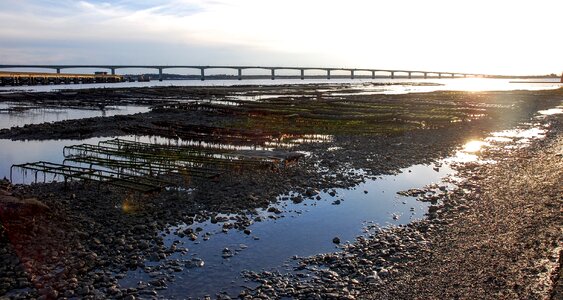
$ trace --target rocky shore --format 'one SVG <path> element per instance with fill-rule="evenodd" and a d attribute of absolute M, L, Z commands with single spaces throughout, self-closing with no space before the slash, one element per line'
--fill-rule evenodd
<path fill-rule="evenodd" d="M 151 194 L 143 194 L 111 186 L 80 182 L 16 185 L 4 180 L 0 185 L 0 261 L 0 297 L 53 299 L 58 298 L 153 298 L 176 281 L 175 274 L 187 269 L 204 267 L 205 262 L 195 257 L 178 259 L 173 255 L 189 253 L 188 247 L 164 242 L 163 233 L 172 233 L 179 237 L 197 241 L 210 238 L 196 223 L 206 221 L 222 225 L 223 231 L 238 230 L 252 237 L 251 225 L 265 218 L 279 218 L 285 213 L 271 206 L 281 197 L 298 203 L 306 199 L 316 199 L 320 191 L 330 192 L 335 188 L 351 188 L 368 178 L 391 173 L 414 164 L 431 163 L 452 154 L 458 146 L 469 139 L 482 138 L 494 130 L 504 129 L 529 120 L 536 111 L 562 104 L 563 90 L 472 93 L 445 92 L 391 96 L 335 96 L 319 94 L 318 87 L 292 88 L 283 86 L 257 91 L 252 87 L 167 90 L 163 88 L 124 92 L 100 91 L 69 93 L 66 100 L 109 98 L 113 104 L 125 98 L 157 103 L 151 113 L 68 121 L 0 130 L 0 138 L 28 139 L 75 138 L 137 134 L 190 138 L 197 129 L 207 141 L 223 137 L 223 142 L 232 142 L 235 134 L 258 144 L 265 136 L 279 139 L 288 132 L 301 138 L 312 132 L 331 136 L 325 143 L 298 143 L 288 149 L 308 154 L 296 163 L 280 168 L 240 168 L 227 170 L 217 178 L 188 178 L 177 188 Z M 342 251 L 305 258 L 295 257 L 296 271 L 291 273 L 247 271 L 242 275 L 260 284 L 254 289 L 246 288 L 238 296 L 242 298 L 346 298 L 350 299 L 519 298 L 549 298 L 557 272 L 558 253 L 553 252 L 561 246 L 562 150 L 561 115 L 553 115 L 546 122 L 551 124 L 546 138 L 526 148 L 483 153 L 484 160 L 496 160 L 496 164 L 466 164 L 458 166 L 459 177 L 465 178 L 454 191 L 427 186 L 439 196 L 426 201 L 431 201 L 428 219 L 400 227 L 381 228 L 373 226 L 365 229 L 370 233 L 351 244 L 341 245 Z M 257 103 L 242 100 L 239 105 L 191 102 L 188 106 L 176 104 L 189 99 L 213 99 L 228 102 L 227 96 L 258 93 L 285 94 L 281 99 Z M 121 286 L 119 282 L 131 270 L 142 270 L 150 279 L 134 288 Z M 309 97 L 302 110 L 284 105 L 288 102 L 304 100 L 291 96 L 297 92 Z M 36 103 L 53 95 L 34 95 Z M 267 209 L 267 216 L 258 214 L 259 209 Z M 186 224 L 182 229 L 170 229 L 179 224 Z M 229 298 L 225 293 L 217 298 Z"/>
<path fill-rule="evenodd" d="M 496 160 L 494 164 L 467 163 L 457 166 L 458 175 L 464 178 L 453 191 L 442 193 L 436 204 L 430 207 L 427 220 L 412 223 L 406 226 L 381 229 L 375 228 L 371 235 L 358 238 L 355 242 L 341 246 L 343 251 L 304 258 L 296 258 L 298 266 L 293 274 L 247 272 L 247 277 L 261 284 L 255 289 L 246 289 L 239 296 L 246 299 L 277 299 L 286 297 L 306 299 L 560 299 L 560 290 L 555 289 L 560 279 L 562 237 L 561 232 L 561 213 L 563 197 L 563 146 L 562 121 L 560 117 L 553 121 L 547 138 L 527 148 L 483 153 L 483 160 Z"/>

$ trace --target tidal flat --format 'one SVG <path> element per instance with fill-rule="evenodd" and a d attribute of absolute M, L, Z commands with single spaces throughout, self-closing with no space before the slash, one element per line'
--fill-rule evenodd
<path fill-rule="evenodd" d="M 414 298 L 550 298 L 557 281 L 559 266 L 561 189 L 563 162 L 560 109 L 563 102 L 563 89 L 549 90 L 481 92 L 443 91 L 403 94 L 371 94 L 348 84 L 313 84 L 299 85 L 129 88 L 0 94 L 0 102 L 42 107 L 98 109 L 131 105 L 149 108 L 140 113 L 73 119 L 0 129 L 0 153 L 9 153 L 8 146 L 17 145 L 11 153 L 36 151 L 38 161 L 19 162 L 0 186 L 0 261 L 0 296 L 8 298 L 225 298 L 397 299 Z M 61 156 L 41 158 L 41 142 L 57 141 Z"/>

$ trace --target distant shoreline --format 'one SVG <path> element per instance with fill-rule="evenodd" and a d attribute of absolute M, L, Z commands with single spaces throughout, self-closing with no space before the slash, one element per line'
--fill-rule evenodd
<path fill-rule="evenodd" d="M 508 83 L 535 83 L 544 84 L 546 83 L 551 84 L 558 83 L 563 84 L 563 82 L 549 81 L 511 81 Z"/>

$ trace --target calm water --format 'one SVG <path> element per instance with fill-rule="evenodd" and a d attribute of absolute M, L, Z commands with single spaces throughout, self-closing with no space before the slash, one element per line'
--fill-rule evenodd
<path fill-rule="evenodd" d="M 166 235 L 166 246 L 170 246 L 174 240 L 181 240 L 180 246 L 190 249 L 187 255 L 176 254 L 171 258 L 183 260 L 197 258 L 204 261 L 204 267 L 188 269 L 176 275 L 177 284 L 173 284 L 169 289 L 158 292 L 165 298 L 201 297 L 207 294 L 213 295 L 221 290 L 229 292 L 236 296 L 240 285 L 250 285 L 238 276 L 242 270 L 271 270 L 280 269 L 289 271 L 292 264 L 291 256 L 304 256 L 339 251 L 331 239 L 338 237 L 343 241 L 353 241 L 355 237 L 364 233 L 363 228 L 369 224 L 377 223 L 383 226 L 390 224 L 406 224 L 413 220 L 422 218 L 427 209 L 427 204 L 410 197 L 399 196 L 395 192 L 438 182 L 452 170 L 448 167 L 442 167 L 438 173 L 429 165 L 417 165 L 403 170 L 401 174 L 394 176 L 383 176 L 376 180 L 368 180 L 352 189 L 336 189 L 337 194 L 334 198 L 327 193 L 321 193 L 322 200 L 307 200 L 299 204 L 288 201 L 282 201 L 276 206 L 287 213 L 284 217 L 276 220 L 267 219 L 253 224 L 248 228 L 253 231 L 250 236 L 233 229 L 226 234 L 221 232 L 221 224 L 202 223 L 189 226 L 193 228 L 202 227 L 207 232 L 214 233 L 208 241 L 193 242 L 186 238 L 180 238 L 173 234 Z M 121 284 L 134 288 L 139 281 L 149 281 L 147 274 L 141 271 L 131 271 Z M 222 257 L 222 251 L 225 247 L 241 251 L 232 257 L 226 259 Z M 336 199 L 342 202 L 338 205 L 333 204 Z"/>
<path fill-rule="evenodd" d="M 148 106 L 108 106 L 103 110 L 87 109 L 65 108 L 27 108 L 20 103 L 0 103 L 0 129 L 18 126 L 23 126 L 27 124 L 36 124 L 50 122 L 54 122 L 73 119 L 79 119 L 95 117 L 108 117 L 118 115 L 123 115 L 147 112 L 150 110 Z M 24 110 L 17 110 L 24 108 Z"/>
<path fill-rule="evenodd" d="M 463 90 L 476 91 L 507 90 L 536 90 L 557 88 L 561 86 L 559 78 L 555 78 L 527 80 L 517 80 L 520 81 L 544 81 L 553 83 L 510 83 L 516 79 L 492 79 L 472 78 L 440 79 L 436 78 L 424 79 L 415 79 L 397 78 L 395 79 L 312 79 L 298 80 L 294 79 L 258 80 L 208 80 L 204 81 L 194 80 L 177 80 L 142 82 L 126 82 L 110 84 L 55 85 L 43 86 L 32 86 L 0 87 L 0 92 L 7 92 L 15 90 L 38 91 L 36 92 L 58 90 L 92 88 L 147 87 L 158 86 L 221 86 L 244 85 L 271 85 L 294 84 L 331 83 L 345 83 L 355 85 L 361 88 L 370 83 L 378 83 L 393 84 L 386 86 L 375 86 L 368 89 L 375 93 L 399 93 L 422 92 L 430 92 L 440 90 Z M 405 82 L 413 83 L 437 83 L 441 86 L 422 86 L 404 85 Z"/>

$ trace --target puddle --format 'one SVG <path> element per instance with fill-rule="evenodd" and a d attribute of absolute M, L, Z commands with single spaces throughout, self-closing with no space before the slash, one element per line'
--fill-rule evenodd
<path fill-rule="evenodd" d="M 545 116 L 563 113 L 563 109 L 557 107 L 552 109 L 538 111 L 534 118 L 535 122 L 521 124 L 517 128 L 499 131 L 490 133 L 487 137 L 482 140 L 472 140 L 467 142 L 451 157 L 444 159 L 443 162 L 448 163 L 465 163 L 469 162 L 486 163 L 495 163 L 495 161 L 489 160 L 479 160 L 479 152 L 485 150 L 493 150 L 508 149 L 528 146 L 532 140 L 545 138 L 549 125 L 536 121 L 544 120 Z"/>
<path fill-rule="evenodd" d="M 0 103 L 0 129 L 9 128 L 17 126 L 23 126 L 29 124 L 36 124 L 48 122 L 53 122 L 74 119 L 79 119 L 95 117 L 109 117 L 117 115 L 124 115 L 148 112 L 150 108 L 146 106 L 108 106 L 103 110 L 68 108 L 39 108 L 27 106 L 19 104 L 9 103 Z"/>
<path fill-rule="evenodd" d="M 224 291 L 233 296 L 237 295 L 241 285 L 251 286 L 238 275 L 245 270 L 270 270 L 277 269 L 281 266 L 289 271 L 292 267 L 290 258 L 294 256 L 307 256 L 339 250 L 332 241 L 334 237 L 339 237 L 342 242 L 353 241 L 355 237 L 364 234 L 363 227 L 369 224 L 389 225 L 406 224 L 416 219 L 422 219 L 429 205 L 412 197 L 397 196 L 398 191 L 440 182 L 440 179 L 451 173 L 451 169 L 444 164 L 437 172 L 432 165 L 416 165 L 405 169 L 399 175 L 387 175 L 368 180 L 352 189 L 338 189 L 322 191 L 318 194 L 321 200 L 306 200 L 301 203 L 296 204 L 289 200 L 281 200 L 275 207 L 285 212 L 280 215 L 273 212 L 260 211 L 266 218 L 261 222 L 256 222 L 249 226 L 250 234 L 233 229 L 226 233 L 222 232 L 222 223 L 214 224 L 207 222 L 193 224 L 189 227 L 195 230 L 198 226 L 202 229 L 195 242 L 186 237 L 181 238 L 173 233 L 179 227 L 170 227 L 170 233 L 164 233 L 165 246 L 169 247 L 177 240 L 176 246 L 187 248 L 188 252 L 184 254 L 177 253 L 168 259 L 181 261 L 183 266 L 190 265 L 180 272 L 174 272 L 176 282 L 167 289 L 158 292 L 164 298 L 202 297 Z M 152 279 L 147 272 L 138 270 L 129 272 L 120 283 L 125 287 L 137 287 L 138 282 L 148 282 Z M 202 267 L 194 267 L 189 264 L 194 260 L 204 262 Z M 225 248 L 229 249 L 229 254 L 225 256 Z M 208 240 L 202 239 L 209 232 Z"/>
<path fill-rule="evenodd" d="M 541 115 L 548 115 L 563 114 L 563 106 L 558 106 L 558 107 L 546 110 L 541 110 L 537 112 Z"/>

